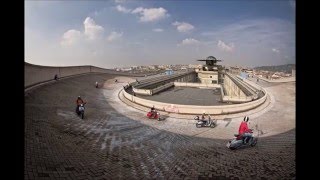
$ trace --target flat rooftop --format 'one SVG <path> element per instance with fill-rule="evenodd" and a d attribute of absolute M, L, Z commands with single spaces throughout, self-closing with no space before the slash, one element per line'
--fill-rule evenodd
<path fill-rule="evenodd" d="M 221 100 L 221 95 L 220 88 L 210 89 L 197 88 L 189 87 L 171 87 L 171 88 L 156 94 L 152 96 L 137 95 L 135 96 L 150 100 L 162 102 L 167 103 L 177 104 L 192 105 L 206 106 L 215 105 L 229 105 L 226 103 L 220 102 Z"/>

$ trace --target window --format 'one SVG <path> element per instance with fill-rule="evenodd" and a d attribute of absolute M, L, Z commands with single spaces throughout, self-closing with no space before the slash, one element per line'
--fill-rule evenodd
<path fill-rule="evenodd" d="M 212 80 L 212 83 L 215 84 L 218 82 L 216 80 Z"/>

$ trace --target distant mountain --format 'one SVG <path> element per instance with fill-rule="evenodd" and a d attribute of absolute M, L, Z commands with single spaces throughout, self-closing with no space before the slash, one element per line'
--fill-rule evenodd
<path fill-rule="evenodd" d="M 256 67 L 253 69 L 258 70 L 263 70 L 267 71 L 278 72 L 291 73 L 293 68 L 294 70 L 295 68 L 295 64 L 286 64 L 286 65 L 270 66 L 264 66 Z"/>

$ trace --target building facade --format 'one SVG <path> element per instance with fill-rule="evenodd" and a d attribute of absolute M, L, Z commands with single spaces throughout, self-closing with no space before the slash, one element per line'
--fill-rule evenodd
<path fill-rule="evenodd" d="M 198 75 L 198 77 L 201 83 L 208 84 L 218 84 L 218 66 L 216 65 L 217 61 L 222 61 L 215 58 L 216 57 L 210 56 L 206 58 L 208 59 L 202 60 L 197 60 L 200 61 L 204 61 L 207 63 L 201 67 L 201 68 L 196 71 Z"/>

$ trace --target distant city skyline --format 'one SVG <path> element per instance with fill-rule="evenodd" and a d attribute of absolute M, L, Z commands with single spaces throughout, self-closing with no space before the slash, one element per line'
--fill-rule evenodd
<path fill-rule="evenodd" d="M 111 0 L 109 1 L 25 1 L 25 61 L 33 64 L 49 66 L 91 65 L 106 68 L 171 64 L 198 64 L 197 59 L 203 59 L 209 56 L 214 56 L 218 59 L 222 59 L 221 65 L 234 66 L 245 66 L 249 67 L 290 64 L 295 64 L 295 1 L 177 1 L 169 1 L 146 0 L 142 1 L 122 0 Z"/>

